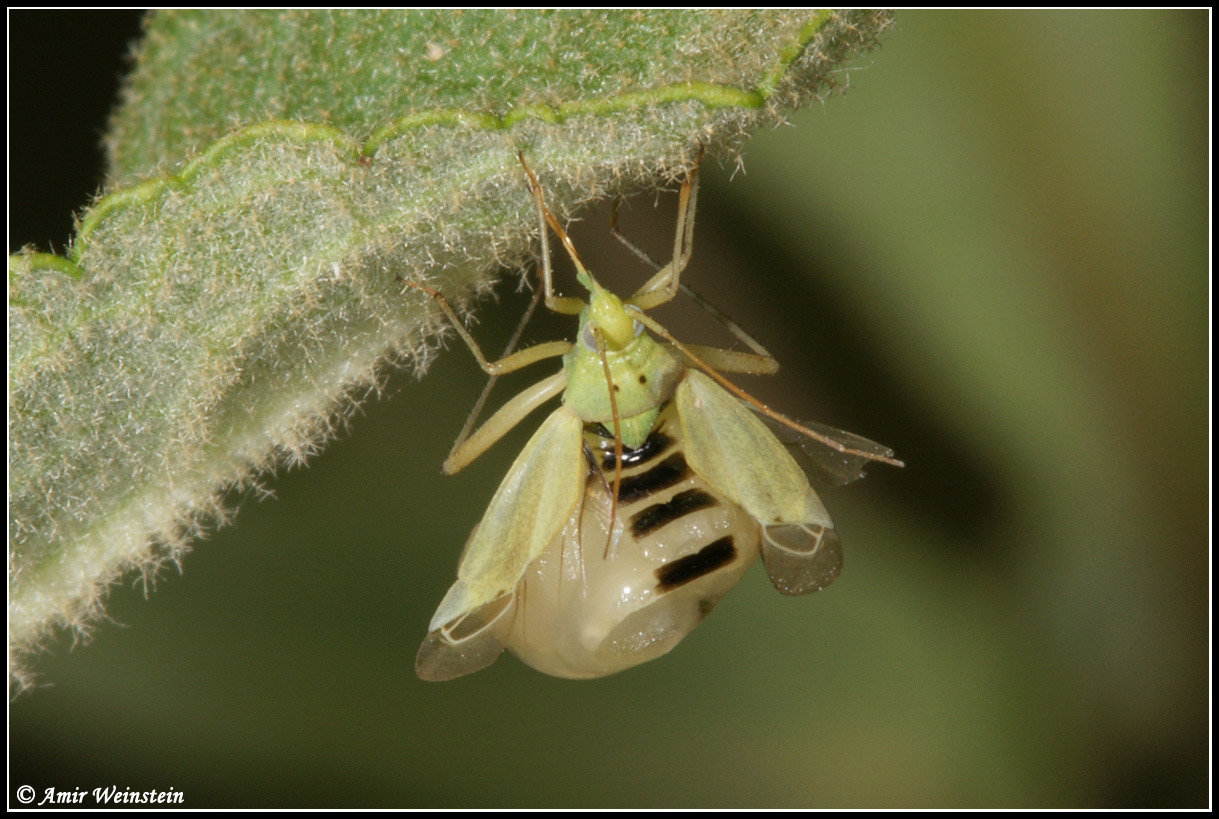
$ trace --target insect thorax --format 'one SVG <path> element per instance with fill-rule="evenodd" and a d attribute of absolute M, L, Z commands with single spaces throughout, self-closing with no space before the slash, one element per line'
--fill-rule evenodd
<path fill-rule="evenodd" d="M 648 334 L 642 333 L 620 350 L 607 349 L 605 353 L 613 386 L 623 445 L 632 449 L 642 445 L 651 431 L 659 408 L 671 398 L 684 371 L 684 366 Z M 612 430 L 613 416 L 605 370 L 599 353 L 583 343 L 577 343 L 564 358 L 568 381 L 563 401 L 584 422 L 602 424 Z"/>

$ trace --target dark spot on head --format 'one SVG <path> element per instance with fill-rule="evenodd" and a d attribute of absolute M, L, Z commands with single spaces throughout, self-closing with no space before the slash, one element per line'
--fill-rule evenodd
<path fill-rule="evenodd" d="M 617 384 L 613 384 L 613 388 L 615 392 L 619 392 L 621 387 Z"/>
<path fill-rule="evenodd" d="M 646 375 L 640 373 L 639 378 L 639 383 L 641 384 L 645 384 L 647 383 L 647 379 Z"/>
<path fill-rule="evenodd" d="M 736 557 L 736 550 L 732 536 L 725 536 L 702 548 L 699 552 L 673 561 L 656 570 L 655 575 L 658 581 L 658 591 L 667 592 L 715 571 L 731 562 Z"/>

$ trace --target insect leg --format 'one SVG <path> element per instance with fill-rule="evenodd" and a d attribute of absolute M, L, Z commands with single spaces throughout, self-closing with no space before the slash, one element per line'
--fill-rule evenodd
<path fill-rule="evenodd" d="M 679 289 L 724 326 L 737 338 L 753 350 L 755 355 L 688 344 L 713 367 L 723 371 L 750 374 L 777 374 L 780 363 L 757 341 L 721 311 L 698 293 L 683 283 L 679 283 Z M 610 233 L 654 271 L 663 271 L 662 266 L 617 229 L 617 222 L 619 202 L 615 199 L 611 212 Z M 639 291 L 643 293 L 651 289 L 651 281 Z"/>
<path fill-rule="evenodd" d="M 773 410 L 753 396 L 731 383 L 686 345 L 677 340 L 660 324 L 638 309 L 632 309 L 631 313 L 635 319 L 662 338 L 696 366 L 705 372 L 727 390 L 765 415 L 807 437 L 820 442 L 840 453 L 861 457 L 866 460 L 883 462 L 894 466 L 903 467 L 904 463 L 887 455 L 876 452 L 869 452 L 850 446 L 800 424 Z"/>
<path fill-rule="evenodd" d="M 547 307 L 557 313 L 576 315 L 585 307 L 583 300 L 576 298 L 555 296 L 553 286 L 553 275 L 546 229 L 548 223 L 560 239 L 577 268 L 577 278 L 591 290 L 591 276 L 581 262 L 570 238 L 544 203 L 543 193 L 539 182 L 519 150 L 518 157 L 526 173 L 526 182 L 538 208 L 540 233 L 542 248 L 542 275 Z"/>
<path fill-rule="evenodd" d="M 490 393 L 499 377 L 492 375 L 488 379 L 483 389 L 467 417 L 466 421 L 452 447 L 450 455 L 462 445 L 469 435 L 481 412 Z M 537 289 L 514 333 L 501 355 L 501 359 L 511 354 L 519 341 L 525 327 L 535 311 L 544 293 L 541 289 Z"/>
<path fill-rule="evenodd" d="M 758 342 L 716 307 L 685 284 L 681 284 L 680 289 L 698 305 L 723 325 L 739 340 L 746 344 L 754 353 L 747 353 L 692 344 L 683 345 L 688 349 L 693 351 L 698 358 L 716 370 L 746 374 L 769 375 L 776 374 L 779 370 L 779 362 Z M 698 366 L 698 362 L 688 357 L 679 349 L 673 348 L 676 353 L 692 366 Z"/>
<path fill-rule="evenodd" d="M 484 355 L 477 343 L 465 328 L 443 295 L 434 288 L 398 277 L 405 286 L 419 290 L 434 298 L 459 335 L 469 348 L 483 370 L 490 375 L 494 376 L 515 371 L 543 359 L 560 356 L 566 353 L 572 346 L 571 342 L 561 341 L 546 342 L 510 354 L 494 362 L 489 362 Z"/>
<path fill-rule="evenodd" d="M 698 367 L 700 362 L 718 371 L 755 375 L 773 375 L 779 371 L 779 362 L 769 354 L 763 355 L 686 343 L 682 346 L 694 355 L 688 355 L 681 349 L 670 347 L 670 352 L 674 353 L 689 366 Z"/>
<path fill-rule="evenodd" d="M 744 343 L 757 354 L 773 361 L 777 372 L 778 363 L 768 351 L 757 341 L 721 311 L 698 293 L 684 284 L 680 284 L 680 289 L 700 307 L 723 325 L 735 337 Z"/>
<path fill-rule="evenodd" d="M 562 371 L 535 384 L 526 389 L 500 407 L 488 420 L 466 439 L 457 441 L 442 467 L 444 474 L 455 474 L 484 452 L 536 408 L 549 399 L 562 393 L 567 384 L 566 371 Z"/>
<path fill-rule="evenodd" d="M 703 154 L 702 148 L 680 189 L 677 223 L 675 231 L 673 256 L 670 262 L 661 269 L 627 301 L 643 310 L 647 310 L 671 300 L 678 291 L 680 276 L 691 258 L 694 221 L 697 205 L 699 167 Z"/>
<path fill-rule="evenodd" d="M 647 253 L 636 245 L 617 229 L 618 212 L 620 200 L 616 198 L 611 205 L 610 233 L 617 239 L 629 250 L 655 271 L 659 271 L 664 268 Z"/>

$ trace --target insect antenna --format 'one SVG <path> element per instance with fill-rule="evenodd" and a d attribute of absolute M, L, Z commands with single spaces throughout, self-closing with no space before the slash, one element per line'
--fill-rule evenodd
<path fill-rule="evenodd" d="M 539 205 L 546 221 L 559 239 L 572 260 L 577 270 L 577 278 L 591 293 L 599 289 L 599 285 L 581 261 L 573 243 L 569 236 L 545 204 L 540 184 L 536 176 L 525 160 L 523 154 L 518 150 L 518 157 L 526 173 L 528 186 L 532 194 Z"/>
<path fill-rule="evenodd" d="M 598 353 L 602 363 L 606 379 L 612 414 L 615 448 L 615 470 L 612 493 L 611 511 L 606 545 L 602 559 L 608 560 L 614 538 L 614 528 L 620 493 L 623 451 L 619 417 L 613 382 L 607 356 L 604 338 L 600 327 L 594 326 L 593 333 Z"/>
<path fill-rule="evenodd" d="M 627 306 L 633 316 L 649 329 L 655 332 L 671 344 L 726 389 L 761 412 L 788 427 L 839 452 L 904 468 L 904 462 L 878 453 L 864 451 L 846 446 L 839 442 L 800 424 L 773 410 L 751 395 L 735 385 L 707 364 L 669 333 L 664 327 L 637 308 Z"/>

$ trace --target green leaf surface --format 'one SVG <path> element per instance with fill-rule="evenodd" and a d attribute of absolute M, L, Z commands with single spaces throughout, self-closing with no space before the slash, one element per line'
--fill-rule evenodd
<path fill-rule="evenodd" d="M 56 625 L 82 627 L 98 610 L 105 587 L 128 570 L 150 571 L 179 555 L 192 533 L 220 512 L 219 493 L 281 463 L 299 461 L 315 449 L 389 359 L 425 366 L 439 325 L 429 303 L 395 285 L 395 276 L 429 281 L 460 304 L 489 286 L 495 272 L 525 261 L 537 229 L 516 152 L 528 157 L 560 219 L 594 197 L 627 192 L 678 175 L 701 146 L 712 156 L 729 157 L 750 129 L 780 121 L 786 111 L 832 89 L 846 57 L 872 44 L 891 19 L 885 13 L 806 11 L 385 12 L 189 12 L 153 14 L 107 141 L 111 167 L 106 191 L 84 215 L 67 258 L 26 251 L 10 258 L 10 648 L 28 649 Z"/>

